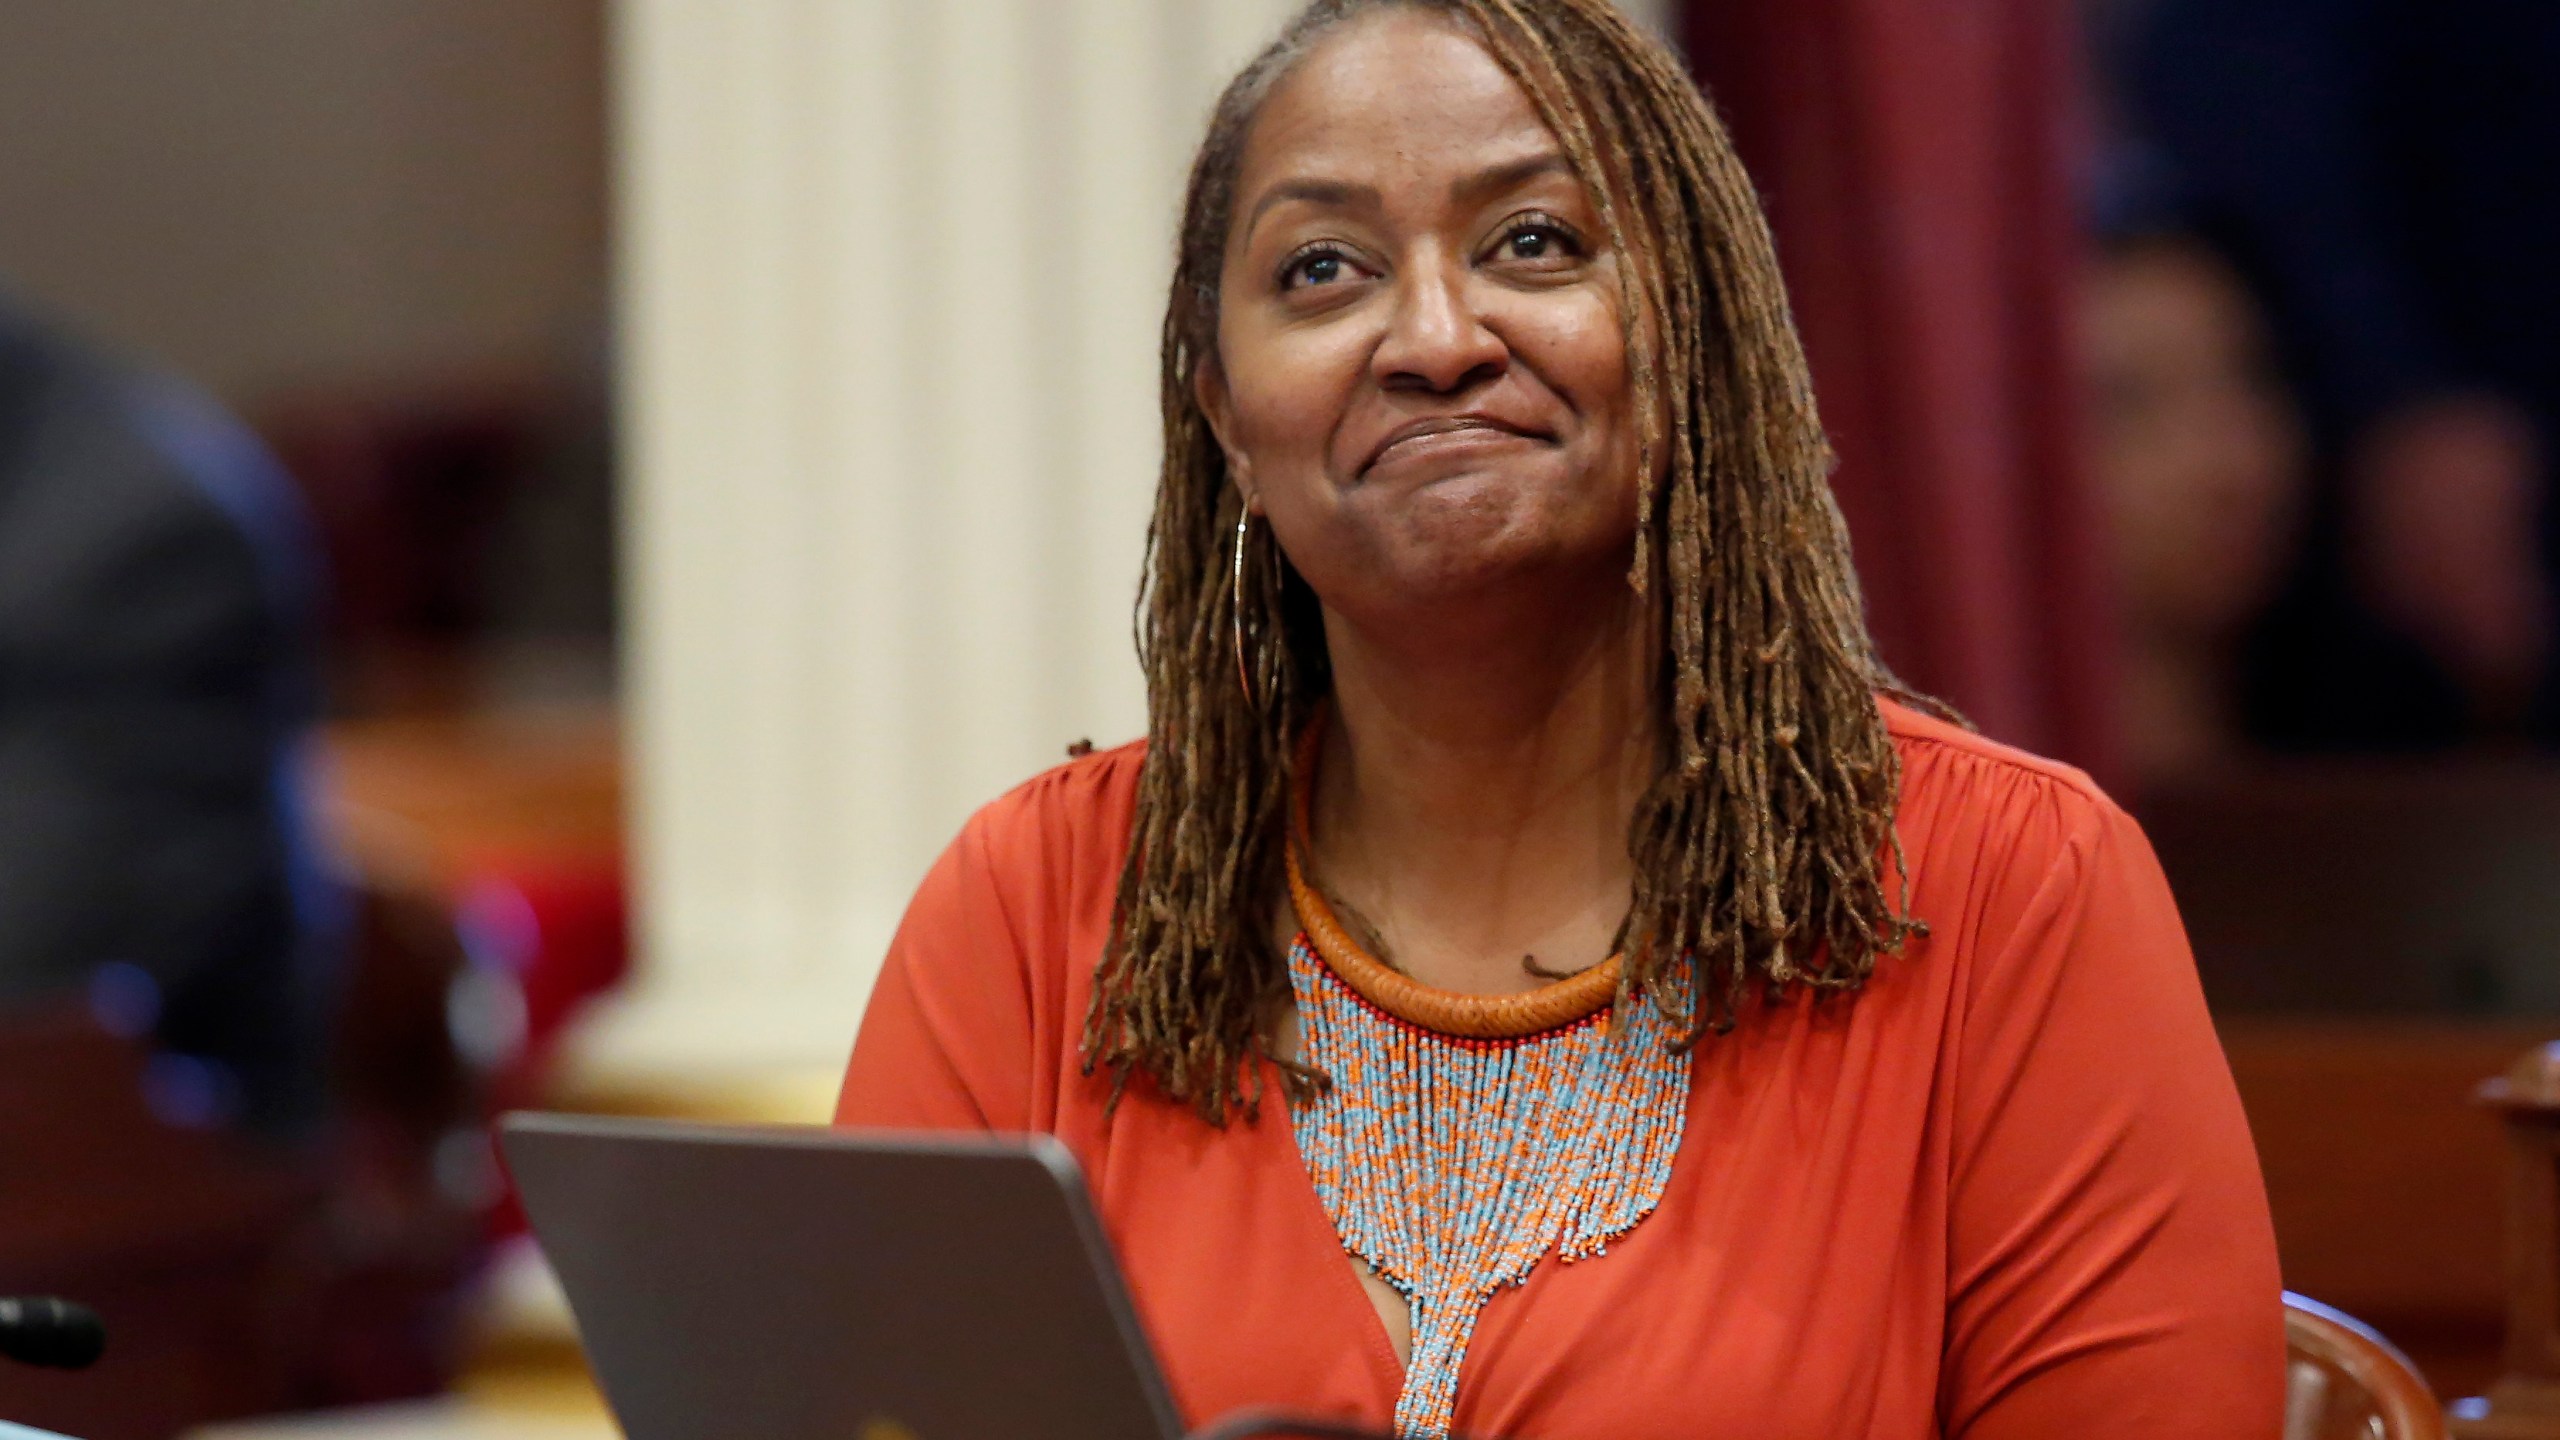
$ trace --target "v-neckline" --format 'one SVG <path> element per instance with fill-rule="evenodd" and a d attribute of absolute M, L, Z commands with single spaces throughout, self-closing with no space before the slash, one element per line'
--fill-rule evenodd
<path fill-rule="evenodd" d="M 1265 1143 L 1285 1149 L 1288 1157 L 1286 1172 L 1292 1205 L 1303 1218 L 1313 1240 L 1330 1254 L 1335 1288 L 1348 1294 L 1358 1313 L 1362 1351 L 1376 1380 L 1385 1388 L 1387 1414 L 1392 1414 L 1401 1400 L 1409 1366 L 1397 1353 L 1385 1319 L 1360 1278 L 1359 1261 L 1344 1244 L 1332 1217 L 1328 1214 L 1297 1141 L 1293 1115 L 1289 1109 L 1283 1075 L 1276 1064 L 1265 1059 L 1267 1093 L 1281 1096 L 1281 1124 L 1266 1127 L 1273 1132 Z"/>

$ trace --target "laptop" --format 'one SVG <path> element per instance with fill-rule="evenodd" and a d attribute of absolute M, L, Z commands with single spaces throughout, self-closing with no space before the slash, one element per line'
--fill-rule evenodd
<path fill-rule="evenodd" d="M 543 1249 L 563 1285 L 604 1395 L 632 1440 L 1176 1440 L 1182 1429 L 1070 1153 L 1050 1136 L 1008 1138 L 719 1125 L 518 1113 L 501 1121 L 501 1147 Z M 1215 1435 L 1366 1436 L 1358 1429 L 1255 1415 L 1216 1425 Z"/>

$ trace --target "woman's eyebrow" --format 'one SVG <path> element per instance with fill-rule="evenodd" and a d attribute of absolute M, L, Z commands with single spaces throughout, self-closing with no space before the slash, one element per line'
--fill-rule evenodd
<path fill-rule="evenodd" d="M 1249 234 L 1264 213 L 1278 205 L 1293 200 L 1333 207 L 1362 206 L 1374 209 L 1380 202 L 1380 194 L 1374 187 L 1346 182 L 1314 178 L 1303 178 L 1276 182 L 1260 196 L 1245 219 L 1244 233 Z"/>
<path fill-rule="evenodd" d="M 1291 200 L 1338 208 L 1350 207 L 1375 208 L 1381 204 L 1381 194 L 1374 186 L 1316 177 L 1304 177 L 1277 181 L 1261 193 L 1246 216 L 1241 233 L 1249 236 L 1264 213 Z M 1551 173 L 1570 173 L 1570 166 L 1561 152 L 1549 150 L 1498 163 L 1451 182 L 1451 197 L 1462 202 L 1498 193 Z"/>
<path fill-rule="evenodd" d="M 1548 150 L 1490 166 L 1453 182 L 1450 191 L 1452 198 L 1462 202 L 1497 194 L 1536 178 L 1555 172 L 1571 173 L 1571 167 L 1560 151 Z"/>

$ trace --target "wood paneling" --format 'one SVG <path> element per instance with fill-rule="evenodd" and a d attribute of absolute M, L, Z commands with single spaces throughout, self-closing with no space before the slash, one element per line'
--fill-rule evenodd
<path fill-rule="evenodd" d="M 2472 1101 L 2474 1091 L 2549 1033 L 2529 1027 L 2364 1021 L 2232 1019 L 2221 1030 L 2264 1167 L 2287 1287 L 2361 1318 L 2410 1352 L 2447 1398 L 2477 1392 L 2494 1375 L 2505 1307 L 2504 1242 L 2506 1141 L 2498 1118 Z"/>

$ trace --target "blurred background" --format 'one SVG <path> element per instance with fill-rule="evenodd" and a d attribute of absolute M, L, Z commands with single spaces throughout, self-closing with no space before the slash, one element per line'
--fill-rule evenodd
<path fill-rule="evenodd" d="M 1116 744 L 1144 725 L 1128 622 L 1155 465 L 1155 343 L 1180 176 L 1215 90 L 1291 8 L 1280 0 L 25 0 L 0 14 L 0 1289 L 65 1293 L 106 1312 L 110 1358 L 83 1376 L 0 1369 L 0 1415 L 94 1437 L 607 1434 L 484 1132 L 510 1106 L 822 1121 L 878 956 L 914 881 L 971 808 L 1087 740 Z M 2179 894 L 2267 1168 L 2290 1285 L 2372 1320 L 2453 1397 L 2498 1372 L 2506 1143 L 2473 1088 L 2560 1028 L 2560 668 L 2552 571 L 2560 316 L 2560 8 L 2522 0 L 1654 0 L 1627 6 L 1681 48 L 1722 106 L 1767 199 L 1841 460 L 1837 481 L 1887 660 L 2000 738 L 2086 766 L 2143 816 Z"/>

